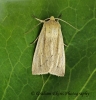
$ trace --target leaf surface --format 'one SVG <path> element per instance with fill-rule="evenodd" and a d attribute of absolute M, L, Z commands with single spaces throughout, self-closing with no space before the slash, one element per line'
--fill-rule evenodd
<path fill-rule="evenodd" d="M 95 19 L 96 13 L 96 0 L 42 0 L 0 0 L 0 100 L 55 100 L 96 100 L 96 17 Z M 65 23 L 60 21 L 62 32 L 64 38 L 64 42 L 67 46 L 65 47 L 66 61 L 66 72 L 64 77 L 59 77 L 51 75 L 32 75 L 31 68 L 32 61 L 34 52 L 35 51 L 36 43 L 32 45 L 29 44 L 34 41 L 38 36 L 39 35 L 42 28 L 42 24 L 38 26 L 36 26 L 39 22 L 32 18 L 32 15 L 34 15 L 38 18 L 43 20 L 44 19 L 48 18 L 53 15 L 54 17 L 58 17 L 61 13 L 61 18 L 69 23 L 78 29 L 76 30 Z"/>

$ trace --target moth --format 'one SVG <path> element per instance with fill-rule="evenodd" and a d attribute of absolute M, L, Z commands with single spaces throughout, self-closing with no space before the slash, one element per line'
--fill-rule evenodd
<path fill-rule="evenodd" d="M 49 74 L 47 73 L 54 75 L 63 77 L 61 76 L 64 76 L 65 72 L 65 59 L 64 44 L 61 28 L 61 26 L 58 21 L 58 18 L 54 18 L 54 16 L 51 16 L 51 17 L 44 20 L 40 20 L 41 19 L 36 18 L 36 20 L 39 20 L 39 21 L 44 23 L 38 39 L 37 45 L 35 51 L 32 64 L 32 74 L 34 75 Z"/>

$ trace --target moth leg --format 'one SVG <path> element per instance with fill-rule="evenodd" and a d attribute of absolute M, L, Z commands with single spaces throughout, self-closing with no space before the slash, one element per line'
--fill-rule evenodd
<path fill-rule="evenodd" d="M 39 23 L 44 23 L 46 21 L 38 19 L 35 15 L 32 15 L 32 17 L 39 21 L 41 22 Z"/>
<path fill-rule="evenodd" d="M 38 19 L 36 16 L 32 15 L 32 17 L 33 17 L 41 23 L 43 23 L 48 20 L 51 18 L 48 18 L 44 20 Z"/>
<path fill-rule="evenodd" d="M 31 45 L 35 43 L 36 43 L 37 39 L 38 41 L 39 35 L 34 41 L 30 43 Z"/>
<path fill-rule="evenodd" d="M 58 17 L 58 19 L 55 20 L 59 22 L 59 17 L 60 19 L 62 15 L 61 13 Z"/>
<path fill-rule="evenodd" d="M 37 20 L 41 22 L 42 23 L 46 22 L 44 21 L 46 20 L 41 20 L 37 18 L 34 18 Z"/>
<path fill-rule="evenodd" d="M 67 46 L 65 43 L 64 46 Z"/>

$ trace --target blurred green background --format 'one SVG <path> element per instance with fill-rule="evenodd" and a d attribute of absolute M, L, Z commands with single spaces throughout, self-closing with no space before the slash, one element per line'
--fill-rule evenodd
<path fill-rule="evenodd" d="M 96 100 L 96 0 L 0 0 L 0 100 Z M 78 31 L 74 29 L 68 25 L 63 22 L 60 21 L 62 32 L 64 38 L 64 42 L 67 46 L 65 47 L 66 61 L 66 69 L 65 76 L 63 77 L 59 77 L 51 75 L 32 75 L 31 68 L 32 61 L 34 52 L 35 51 L 36 43 L 32 45 L 29 44 L 33 41 L 34 41 L 39 34 L 42 27 L 42 24 L 38 26 L 35 29 L 35 27 L 39 22 L 35 20 L 32 16 L 33 15 L 40 19 L 44 19 L 48 18 L 53 15 L 54 17 L 58 17 L 61 13 L 62 14 L 61 19 L 65 20 L 66 21 L 78 29 Z M 24 34 L 27 33 L 28 31 L 28 34 Z"/>

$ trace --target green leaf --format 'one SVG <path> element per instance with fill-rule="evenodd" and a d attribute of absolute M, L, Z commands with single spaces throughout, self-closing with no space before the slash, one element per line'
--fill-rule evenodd
<path fill-rule="evenodd" d="M 96 100 L 96 17 L 95 19 L 96 13 L 96 0 L 0 0 L 0 100 Z M 41 31 L 42 25 L 36 26 L 39 22 L 35 20 L 32 16 L 33 15 L 40 19 L 44 19 L 48 18 L 53 15 L 54 17 L 58 17 L 61 13 L 62 14 L 61 19 L 65 20 L 79 30 L 76 30 L 65 23 L 60 21 L 61 26 L 64 39 L 64 43 L 68 46 L 65 47 L 66 61 L 66 72 L 64 77 L 59 77 L 52 75 L 33 75 L 32 76 L 31 67 L 33 56 L 35 50 L 36 44 L 30 45 L 30 43 L 34 41 Z M 24 34 L 27 33 L 29 34 Z"/>

